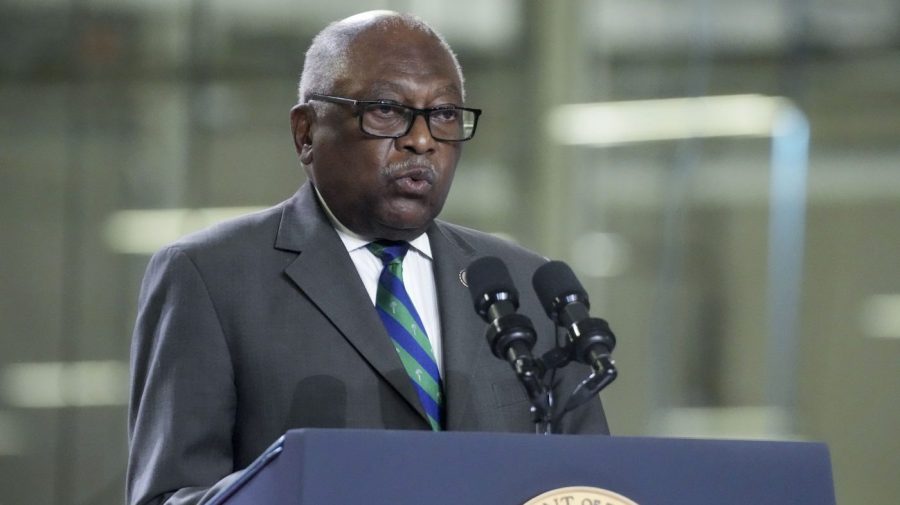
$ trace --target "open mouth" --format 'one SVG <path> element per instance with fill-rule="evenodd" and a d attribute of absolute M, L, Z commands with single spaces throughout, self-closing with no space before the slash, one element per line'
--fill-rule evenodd
<path fill-rule="evenodd" d="M 435 174 L 433 170 L 426 167 L 414 168 L 400 172 L 394 175 L 394 183 L 400 188 L 402 192 L 417 195 L 426 194 L 431 188 L 435 179 Z"/>

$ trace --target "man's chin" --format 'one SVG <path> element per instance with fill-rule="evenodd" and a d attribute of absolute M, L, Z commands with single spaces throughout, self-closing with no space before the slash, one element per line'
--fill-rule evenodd
<path fill-rule="evenodd" d="M 395 218 L 382 220 L 376 226 L 376 231 L 378 238 L 382 238 L 390 240 L 403 240 L 408 241 L 417 237 L 423 233 L 433 221 L 433 217 L 427 216 L 417 216 L 400 219 Z"/>
<path fill-rule="evenodd" d="M 398 227 L 386 226 L 380 226 L 376 232 L 377 238 L 400 241 L 411 241 L 424 233 L 430 223 L 429 222 L 419 226 Z"/>

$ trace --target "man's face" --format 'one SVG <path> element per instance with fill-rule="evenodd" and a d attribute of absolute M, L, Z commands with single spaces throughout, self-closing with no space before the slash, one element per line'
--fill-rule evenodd
<path fill-rule="evenodd" d="M 369 238 L 409 240 L 421 234 L 440 212 L 448 194 L 461 150 L 460 143 L 437 141 L 430 134 L 424 117 L 417 116 L 409 133 L 399 138 L 374 138 L 363 133 L 352 107 L 340 104 L 320 103 L 309 128 L 309 146 L 302 151 L 301 158 L 307 166 L 309 175 L 338 220 L 355 232 Z M 422 33 L 403 28 L 389 31 L 371 30 L 360 35 L 351 46 L 348 69 L 328 94 L 359 100 L 389 100 L 416 108 L 427 108 L 450 104 L 462 105 L 461 85 L 452 59 L 436 40 Z"/>

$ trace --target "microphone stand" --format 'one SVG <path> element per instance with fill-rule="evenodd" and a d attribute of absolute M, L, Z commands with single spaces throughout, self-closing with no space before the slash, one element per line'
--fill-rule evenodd
<path fill-rule="evenodd" d="M 561 412 L 554 418 L 558 423 L 565 415 L 586 403 L 597 396 L 600 392 L 617 378 L 618 373 L 615 367 L 615 362 L 608 355 L 597 358 L 597 361 L 601 363 L 598 370 L 594 370 L 588 377 L 579 384 L 570 396 Z"/>
<path fill-rule="evenodd" d="M 531 404 L 530 410 L 536 434 L 548 434 L 552 432 L 553 416 L 553 398 L 552 391 L 544 382 L 545 368 L 541 360 L 534 358 L 531 354 L 530 349 L 533 344 L 533 331 L 530 326 L 530 321 L 518 314 L 514 314 L 494 319 L 494 324 L 489 324 L 486 331 L 486 339 L 494 350 L 504 349 L 505 358 L 510 364 L 517 378 L 524 388 Z"/>
<path fill-rule="evenodd" d="M 553 398 L 552 391 L 543 384 L 542 371 L 536 360 L 529 363 L 520 361 L 522 365 L 521 369 L 518 362 L 515 366 L 517 376 L 524 387 L 531 403 L 530 410 L 536 434 L 552 434 L 553 416 Z"/>
<path fill-rule="evenodd" d="M 550 433 L 549 429 L 552 425 L 561 423 L 565 415 L 583 405 L 599 394 L 605 388 L 617 378 L 618 374 L 615 363 L 608 354 L 598 354 L 591 351 L 592 373 L 578 385 L 566 401 L 561 411 L 552 415 L 546 425 L 548 430 L 544 434 Z M 539 361 L 543 369 L 555 371 L 563 368 L 575 359 L 575 346 L 570 342 L 563 346 L 554 348 L 542 355 Z M 545 385 L 546 389 L 552 394 L 551 385 Z"/>
<path fill-rule="evenodd" d="M 553 348 L 537 359 L 531 356 L 526 343 L 520 340 L 510 339 L 503 356 L 510 364 L 517 378 L 524 389 L 531 405 L 529 409 L 535 428 L 535 433 L 547 435 L 553 433 L 553 427 L 560 425 L 566 415 L 594 398 L 606 387 L 615 380 L 618 374 L 614 362 L 608 354 L 591 353 L 593 372 L 579 384 L 568 398 L 560 411 L 555 413 L 556 403 L 551 384 L 545 382 L 546 371 L 552 378 L 556 372 L 575 360 L 575 346 L 570 342 L 563 346 Z M 499 325 L 493 324 L 487 326 L 486 337 L 489 343 L 495 344 L 510 335 L 507 329 L 500 330 Z"/>

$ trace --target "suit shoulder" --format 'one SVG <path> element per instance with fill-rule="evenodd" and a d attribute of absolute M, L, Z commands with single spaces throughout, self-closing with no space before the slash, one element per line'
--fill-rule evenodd
<path fill-rule="evenodd" d="M 179 250 L 191 255 L 213 249 L 231 249 L 245 247 L 249 245 L 259 246 L 260 242 L 267 241 L 273 244 L 281 219 L 284 203 L 262 210 L 228 219 L 182 237 L 164 248 Z"/>
<path fill-rule="evenodd" d="M 151 265 L 163 262 L 167 259 L 182 254 L 198 266 L 204 264 L 219 265 L 230 264 L 239 259 L 258 255 L 264 250 L 272 250 L 275 242 L 284 204 L 282 203 L 273 207 L 225 220 L 184 236 L 162 248 L 153 255 Z"/>

